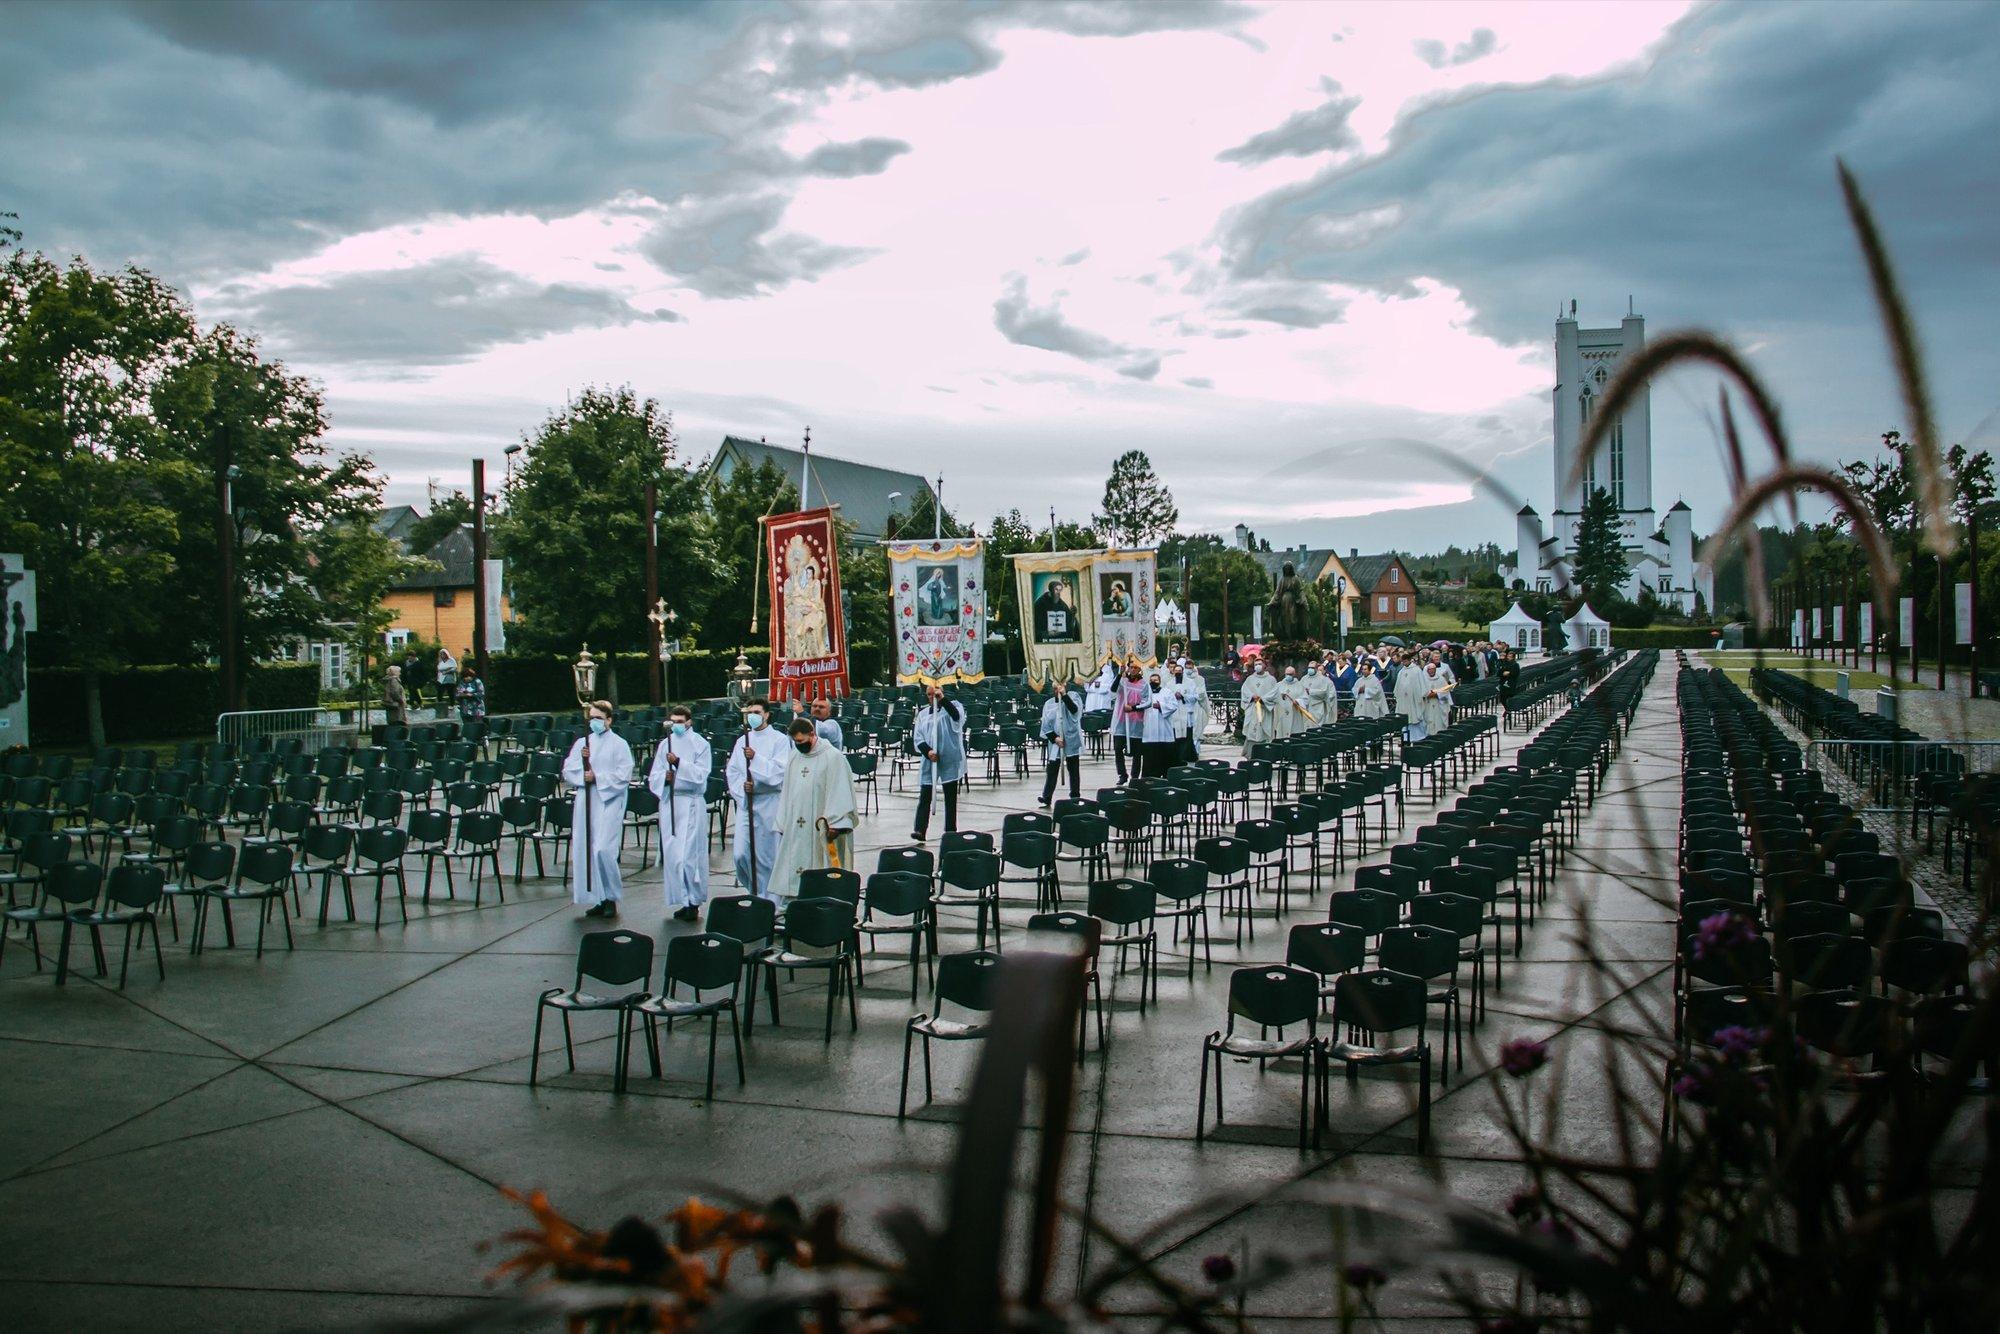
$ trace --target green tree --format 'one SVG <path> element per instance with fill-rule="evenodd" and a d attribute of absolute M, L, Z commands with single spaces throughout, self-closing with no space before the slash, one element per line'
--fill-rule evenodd
<path fill-rule="evenodd" d="M 935 495 L 926 487 L 913 498 L 907 498 L 907 507 L 893 512 L 888 523 L 886 536 L 899 540 L 912 540 L 932 537 L 935 533 L 947 538 L 971 536 L 973 530 L 955 517 L 948 506 L 944 508 L 939 524 Z"/>
<path fill-rule="evenodd" d="M 365 703 L 371 660 L 380 653 L 384 633 L 396 617 L 382 604 L 390 587 L 422 570 L 434 568 L 432 561 L 409 555 L 368 518 L 356 517 L 327 524 L 309 536 L 312 557 L 312 591 L 319 600 L 327 624 L 355 655 Z"/>
<path fill-rule="evenodd" d="M 1469 594 L 1461 600 L 1458 612 L 1459 621 L 1463 626 L 1485 627 L 1505 613 L 1507 609 L 1500 593 L 1488 589 Z"/>
<path fill-rule="evenodd" d="M 1253 624 L 1252 607 L 1268 601 L 1272 585 L 1264 566 L 1251 553 L 1231 547 L 1204 553 L 1191 566 L 1190 601 L 1200 606 L 1200 618 L 1205 635 L 1249 634 Z"/>
<path fill-rule="evenodd" d="M 144 270 L 100 275 L 79 258 L 65 269 L 40 254 L 14 250 L 0 264 L 0 476 L 7 478 L 7 502 L 0 509 L 0 550 L 19 551 L 38 573 L 41 614 L 36 653 L 45 660 L 81 667 L 91 742 L 102 745 L 101 675 L 126 663 L 129 647 L 157 629 L 178 529 L 176 511 L 160 498 L 174 465 L 161 457 L 161 435 L 147 392 L 170 369 L 194 336 L 192 317 L 174 292 Z"/>
<path fill-rule="evenodd" d="M 629 386 L 616 389 L 588 388 L 524 439 L 525 452 L 494 528 L 507 553 L 512 605 L 520 621 L 511 635 L 525 649 L 571 655 L 587 642 L 600 661 L 610 661 L 601 689 L 616 691 L 615 654 L 642 654 L 651 648 L 643 572 L 647 521 L 641 498 L 647 481 L 658 485 L 661 595 L 687 626 L 702 613 L 723 572 L 716 557 L 714 522 L 704 502 L 702 479 L 677 462 L 671 416 L 654 399 L 639 400 Z"/>
<path fill-rule="evenodd" d="M 1161 587 L 1173 589 L 1182 602 L 1186 601 L 1184 572 L 1190 571 L 1194 562 L 1205 553 L 1224 549 L 1228 544 L 1221 536 L 1210 533 L 1182 534 L 1177 533 L 1169 535 L 1160 542 L 1157 556 Z"/>
<path fill-rule="evenodd" d="M 432 501 L 428 513 L 411 525 L 407 537 L 410 552 L 420 555 L 428 552 L 442 539 L 462 527 L 473 522 L 474 516 L 471 498 L 461 491 L 453 489 Z"/>
<path fill-rule="evenodd" d="M 996 629 L 1017 648 L 1020 642 L 1020 624 L 1016 586 L 1011 556 L 1048 547 L 1046 537 L 1040 540 L 1017 508 L 993 519 L 986 539 L 984 564 L 988 599 L 989 634 Z"/>
<path fill-rule="evenodd" d="M 1579 520 L 1575 548 L 1571 558 L 1571 580 L 1586 599 L 1606 597 L 1620 589 L 1627 579 L 1629 571 L 1622 542 L 1621 519 L 1616 501 L 1606 488 L 1593 488 L 1586 497 Z"/>
<path fill-rule="evenodd" d="M 710 510 L 717 571 L 702 613 L 702 646 L 717 650 L 767 644 L 769 607 L 762 591 L 770 577 L 762 563 L 762 516 L 797 511 L 799 500 L 796 484 L 768 458 L 754 468 L 738 466 L 725 480 L 709 475 L 704 484 L 705 498 Z M 758 610 L 756 634 L 749 633 L 754 598 Z"/>
<path fill-rule="evenodd" d="M 261 357 L 255 340 L 224 324 L 194 340 L 152 393 L 153 410 L 162 430 L 161 454 L 175 465 L 163 478 L 160 492 L 180 517 L 171 550 L 173 573 L 165 592 L 164 625 L 149 647 L 158 658 L 172 662 L 220 655 L 222 563 L 218 529 L 225 472 L 235 468 L 228 535 L 234 560 L 239 661 L 269 656 L 282 641 L 319 634 L 327 616 L 312 588 L 310 533 L 378 516 L 382 483 L 370 460 L 355 453 L 329 458 L 322 441 L 327 423 L 321 394 L 314 384 Z"/>
<path fill-rule="evenodd" d="M 1180 515 L 1168 488 L 1155 472 L 1145 452 L 1131 449 L 1115 460 L 1103 493 L 1100 512 L 1093 516 L 1093 524 L 1110 544 L 1124 548 L 1140 548 L 1161 541 L 1172 533 Z"/>

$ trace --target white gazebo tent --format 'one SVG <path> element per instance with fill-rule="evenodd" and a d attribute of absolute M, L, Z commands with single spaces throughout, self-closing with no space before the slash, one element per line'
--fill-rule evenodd
<path fill-rule="evenodd" d="M 1155 618 L 1156 629 L 1172 633 L 1187 633 L 1187 620 L 1172 597 L 1164 597 L 1157 603 L 1155 610 Z"/>
<path fill-rule="evenodd" d="M 1565 623 L 1565 632 L 1569 649 L 1573 651 L 1589 647 L 1607 651 L 1611 646 L 1610 625 L 1584 602 L 1579 608 L 1578 612 Z"/>
<path fill-rule="evenodd" d="M 1489 640 L 1510 645 L 1519 653 L 1540 652 L 1543 648 L 1541 623 L 1524 611 L 1517 600 L 1506 614 L 1489 624 Z"/>

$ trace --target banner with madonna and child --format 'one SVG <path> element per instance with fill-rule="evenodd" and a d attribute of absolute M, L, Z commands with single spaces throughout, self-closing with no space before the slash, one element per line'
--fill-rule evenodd
<path fill-rule="evenodd" d="M 768 516 L 764 521 L 769 573 L 770 617 L 770 696 L 775 701 L 842 697 L 848 693 L 848 669 L 838 574 L 838 540 L 831 508 Z"/>
<path fill-rule="evenodd" d="M 895 678 L 898 685 L 983 681 L 987 594 L 984 584 L 984 544 L 980 538 L 961 538 L 887 543 L 889 576 L 896 643 Z"/>
<path fill-rule="evenodd" d="M 1024 670 L 1031 685 L 1039 688 L 1051 674 L 1064 681 L 1092 676 L 1108 657 L 1149 667 L 1156 664 L 1155 616 L 1157 587 L 1154 552 L 1104 549 L 1013 555 L 1024 652 Z"/>

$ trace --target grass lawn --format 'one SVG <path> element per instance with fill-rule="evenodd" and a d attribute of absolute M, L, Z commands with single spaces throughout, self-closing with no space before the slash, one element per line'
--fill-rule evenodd
<path fill-rule="evenodd" d="M 1830 690 L 1836 688 L 1836 673 L 1848 670 L 1850 674 L 1850 694 L 1874 690 L 1890 682 L 1886 674 L 1842 667 L 1828 661 L 1790 653 L 1751 650 L 1702 651 L 1700 657 L 1747 688 L 1751 669 L 1759 665 L 1785 671 L 1804 678 L 1815 685 Z M 1905 679 L 1899 683 L 1902 691 L 1929 691 L 1931 687 L 1912 684 Z"/>

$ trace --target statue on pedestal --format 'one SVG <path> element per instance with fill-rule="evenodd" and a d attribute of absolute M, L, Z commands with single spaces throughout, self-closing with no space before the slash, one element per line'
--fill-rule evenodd
<path fill-rule="evenodd" d="M 1277 638 L 1287 641 L 1293 641 L 1303 638 L 1306 613 L 1304 593 L 1294 565 L 1285 561 L 1281 573 L 1276 579 L 1271 603 L 1272 619 L 1272 630 Z"/>

